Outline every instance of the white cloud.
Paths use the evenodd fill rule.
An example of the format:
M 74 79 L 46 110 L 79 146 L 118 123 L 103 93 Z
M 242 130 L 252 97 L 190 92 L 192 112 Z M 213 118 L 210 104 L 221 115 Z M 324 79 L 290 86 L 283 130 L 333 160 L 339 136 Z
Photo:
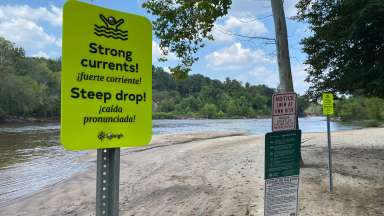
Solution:
M 224 30 L 231 31 L 235 31 L 238 33 L 246 35 L 258 35 L 263 34 L 268 32 L 267 28 L 265 26 L 262 22 L 255 18 L 241 19 L 238 18 L 233 16 L 229 16 L 222 27 L 223 27 Z
M 262 35 L 268 32 L 268 31 L 265 25 L 260 21 L 256 18 L 252 17 L 253 18 L 243 18 L 241 19 L 234 16 L 228 16 L 222 24 L 215 24 L 214 28 L 212 33 L 216 41 L 223 42 L 229 42 L 234 41 L 234 37 L 233 34 L 236 34 L 248 36 L 257 36 Z
M 257 84 L 264 84 L 273 88 L 275 88 L 278 86 L 279 80 L 277 71 L 272 70 L 264 66 L 256 66 L 256 67 L 249 71 L 248 74 L 253 78 L 247 78 L 250 80 L 254 80 L 254 83 Z
M 220 25 L 216 24 L 212 30 L 212 34 L 216 42 L 233 42 L 235 38 L 233 37 L 235 36 L 231 35 L 223 29 L 222 28 Z
M 258 76 L 263 76 L 267 75 L 271 73 L 265 66 L 260 66 L 256 67 L 247 73 L 251 74 L 249 75 Z
M 307 73 L 305 70 L 307 67 L 307 65 L 299 63 L 292 66 L 292 74 L 294 87 L 296 92 L 300 94 L 303 94 L 308 89 L 309 85 L 306 81 L 305 83 L 305 78 L 307 77 Z
M 156 41 L 152 41 L 152 61 L 154 62 L 158 60 L 159 58 L 165 56 L 162 53 L 162 52 L 159 45 Z M 173 61 L 173 60 L 177 60 L 177 58 L 175 54 L 173 53 L 168 53 L 168 55 L 166 56 L 168 60 Z
M 159 58 L 160 58 L 161 54 L 161 50 L 158 43 L 154 41 L 152 41 L 152 60 L 155 61 Z
M 297 4 L 298 0 L 285 0 L 284 3 L 285 16 L 288 17 L 292 17 L 297 15 L 297 10 L 295 6 Z
M 46 53 L 42 51 L 41 51 L 37 52 L 37 53 L 32 55 L 32 57 L 38 57 L 49 58 L 49 55 Z
M 14 19 L 9 21 L 4 22 L 0 22 L 0 36 L 4 37 L 9 40 L 24 48 L 29 49 L 41 49 L 49 45 L 58 45 L 60 40 L 53 36 L 45 32 L 43 28 L 34 22 L 24 19 Z
M 55 43 L 55 45 L 61 48 L 62 46 L 62 38 L 58 38 Z
M 40 22 L 44 22 L 54 27 L 61 27 L 62 23 L 62 8 L 54 6 L 33 8 L 27 5 L 0 5 L 0 36 L 5 38 L 13 42 L 17 45 L 25 49 L 27 53 L 33 56 L 40 54 L 40 56 L 47 57 L 47 52 L 44 52 L 44 56 L 42 50 L 49 48 L 50 49 L 61 48 L 61 39 L 46 32 Z M 53 54 L 55 50 L 51 50 Z
M 171 74 L 171 72 L 170 67 L 163 67 L 163 71 L 169 74 Z
M 278 69 L 273 67 L 271 68 L 263 66 L 257 66 L 248 72 L 249 76 L 244 79 L 253 81 L 254 84 L 265 84 L 271 87 L 276 88 L 278 87 L 279 83 L 279 78 Z M 307 75 L 306 69 L 306 65 L 299 63 L 292 65 L 291 74 L 292 72 L 293 81 L 293 85 L 296 93 L 303 94 L 304 94 L 306 90 L 307 90 L 309 85 L 308 83 L 304 81 Z
M 208 66 L 223 69 L 231 69 L 248 67 L 256 63 L 273 63 L 273 60 L 267 57 L 264 52 L 260 49 L 254 50 L 247 48 L 242 47 L 241 43 L 235 43 L 230 46 L 208 54 L 205 58 L 208 62 Z
M 243 73 L 237 76 L 238 79 L 244 82 L 249 82 L 253 84 L 264 84 L 268 86 L 273 88 L 277 88 L 279 84 L 279 75 L 277 65 L 267 65 L 257 64 L 246 73 Z M 304 80 L 307 76 L 307 72 L 305 70 L 307 66 L 301 63 L 292 64 L 291 72 L 293 79 L 293 85 L 296 93 L 303 94 L 305 93 L 309 86 L 309 84 Z
M 49 23 L 54 26 L 62 26 L 62 8 L 51 5 L 50 8 L 43 7 L 33 8 L 27 5 L 0 5 L 0 21 L 8 21 L 16 19 L 22 19 L 36 22 L 41 21 L 45 21 Z

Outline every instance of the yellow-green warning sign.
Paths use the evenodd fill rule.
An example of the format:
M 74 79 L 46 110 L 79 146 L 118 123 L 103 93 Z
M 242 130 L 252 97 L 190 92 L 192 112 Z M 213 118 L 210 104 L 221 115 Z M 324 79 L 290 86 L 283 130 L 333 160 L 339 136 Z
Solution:
M 323 108 L 323 114 L 326 115 L 330 115 L 334 114 L 334 103 L 333 94 L 328 92 L 322 94 Z
M 149 144 L 152 132 L 152 27 L 150 21 L 144 17 L 99 7 L 76 1 L 69 1 L 64 5 L 63 26 L 63 35 L 61 99 L 61 141 L 65 148 L 72 150 L 77 150 L 131 146 L 139 146 Z

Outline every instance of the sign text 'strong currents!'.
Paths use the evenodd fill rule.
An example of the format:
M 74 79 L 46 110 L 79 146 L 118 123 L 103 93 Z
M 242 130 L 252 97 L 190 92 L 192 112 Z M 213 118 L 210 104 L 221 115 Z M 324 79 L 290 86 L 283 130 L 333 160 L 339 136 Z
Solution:
M 128 146 L 140 146 L 148 144 L 151 138 L 152 130 L 152 29 L 150 21 L 144 17 L 134 15 L 99 7 L 76 1 L 68 1 L 64 7 L 63 40 L 61 106 L 61 141 L 66 149 L 77 150 L 104 148 L 114 148 Z

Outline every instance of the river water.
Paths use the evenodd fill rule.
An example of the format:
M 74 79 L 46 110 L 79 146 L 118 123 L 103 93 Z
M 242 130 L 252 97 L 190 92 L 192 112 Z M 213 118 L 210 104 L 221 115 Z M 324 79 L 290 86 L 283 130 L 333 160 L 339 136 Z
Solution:
M 64 180 L 90 166 L 90 162 L 79 161 L 80 157 L 86 154 L 86 152 L 73 152 L 64 150 L 59 143 L 59 133 L 60 127 L 58 123 L 46 123 L 44 124 L 0 124 L 0 206 L 5 205 L 15 199 L 21 198 L 32 194 L 51 185 Z M 254 134 L 262 134 L 271 131 L 271 119 L 226 119 L 222 120 L 153 120 L 153 134 L 171 134 L 197 132 L 222 131 L 239 132 Z M 299 124 L 303 132 L 325 132 L 326 128 L 326 122 L 324 117 L 309 117 L 299 119 Z M 332 121 L 331 126 L 331 131 L 350 130 L 358 127 L 350 125 L 343 125 Z

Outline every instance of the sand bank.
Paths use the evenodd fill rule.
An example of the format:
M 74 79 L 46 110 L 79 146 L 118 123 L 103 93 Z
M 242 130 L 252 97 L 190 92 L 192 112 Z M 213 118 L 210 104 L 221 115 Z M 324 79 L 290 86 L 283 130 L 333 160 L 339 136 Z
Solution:
M 167 135 L 153 137 L 152 145 L 142 148 L 122 149 L 121 156 L 120 216 L 143 216 L 205 215 L 263 215 L 264 176 L 264 136 L 221 133 L 201 133 L 197 134 Z M 327 193 L 326 150 L 326 133 L 304 134 L 302 147 L 303 157 L 306 164 L 301 170 L 299 206 L 299 215 L 384 215 L 384 129 L 364 129 L 333 133 L 334 194 Z M 95 153 L 93 152 L 81 160 L 90 160 L 94 164 L 90 169 L 64 182 L 59 183 L 32 196 L 15 201 L 0 209 L 0 215 L 56 216 L 61 215 L 95 215 Z

